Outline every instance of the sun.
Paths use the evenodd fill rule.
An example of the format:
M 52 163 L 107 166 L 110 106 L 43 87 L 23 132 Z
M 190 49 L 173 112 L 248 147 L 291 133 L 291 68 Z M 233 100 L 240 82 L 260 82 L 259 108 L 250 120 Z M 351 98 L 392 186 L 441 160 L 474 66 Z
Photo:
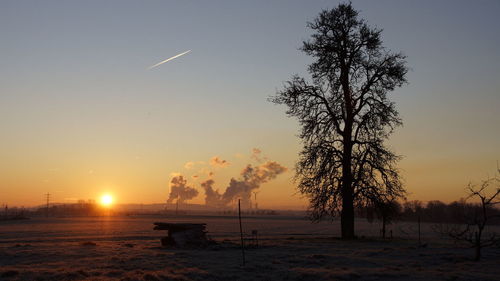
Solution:
M 112 205 L 113 201 L 113 197 L 112 196 L 108 194 L 105 194 L 101 196 L 100 201 L 101 205 L 105 206 L 109 206 Z

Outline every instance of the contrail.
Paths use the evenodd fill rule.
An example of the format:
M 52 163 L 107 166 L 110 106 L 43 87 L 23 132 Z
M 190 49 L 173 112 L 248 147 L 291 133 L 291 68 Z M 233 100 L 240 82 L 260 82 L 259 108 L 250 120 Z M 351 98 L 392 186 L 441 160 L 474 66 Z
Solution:
M 149 67 L 148 69 L 151 69 L 167 62 L 181 56 L 186 54 L 190 52 L 192 50 L 187 50 L 189 51 L 186 51 L 182 53 L 176 55 L 167 59 L 156 64 Z

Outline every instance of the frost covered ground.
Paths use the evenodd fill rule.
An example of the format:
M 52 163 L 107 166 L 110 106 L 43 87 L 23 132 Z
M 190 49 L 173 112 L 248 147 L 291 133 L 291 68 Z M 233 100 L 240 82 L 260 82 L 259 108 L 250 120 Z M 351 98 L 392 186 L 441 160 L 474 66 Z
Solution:
M 430 225 L 422 225 L 422 240 L 426 247 L 417 247 L 415 223 L 403 223 L 391 226 L 395 238 L 391 240 L 378 239 L 379 223 L 357 222 L 357 233 L 364 238 L 348 242 L 333 238 L 339 236 L 339 222 L 323 222 L 315 225 L 299 217 L 268 216 L 244 218 L 243 225 L 246 232 L 257 229 L 260 235 L 259 247 L 246 250 L 246 266 L 242 266 L 241 250 L 239 244 L 238 222 L 235 217 L 187 216 L 178 218 L 154 216 L 135 217 L 61 218 L 36 218 L 32 220 L 0 222 L 0 280 L 500 280 L 500 249 L 485 249 L 483 261 L 477 262 L 472 261 L 473 250 L 439 238 L 430 229 Z M 175 222 L 205 222 L 211 235 L 218 243 L 205 249 L 166 249 L 160 247 L 159 238 L 166 234 L 162 231 L 152 231 L 154 221 Z

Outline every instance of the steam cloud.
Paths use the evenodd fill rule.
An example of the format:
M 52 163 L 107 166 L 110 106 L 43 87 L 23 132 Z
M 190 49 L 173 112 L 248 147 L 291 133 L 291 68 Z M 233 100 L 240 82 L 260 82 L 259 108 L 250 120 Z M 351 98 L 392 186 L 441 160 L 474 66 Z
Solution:
M 232 177 L 223 194 L 219 190 L 214 188 L 215 182 L 212 177 L 214 173 L 206 167 L 201 168 L 198 172 L 190 177 L 195 181 L 200 177 L 200 173 L 209 177 L 208 179 L 200 183 L 205 193 L 205 204 L 210 207 L 223 208 L 241 198 L 244 207 L 251 207 L 251 203 L 252 192 L 255 192 L 261 185 L 274 179 L 279 175 L 287 171 L 287 168 L 274 161 L 268 161 L 267 157 L 263 156 L 261 150 L 257 148 L 253 148 L 250 158 L 258 163 L 257 165 L 248 164 L 245 168 L 241 170 L 239 178 Z M 173 177 L 170 183 L 170 193 L 167 202 L 170 203 L 176 200 L 179 203 L 195 198 L 199 192 L 195 188 L 188 186 L 186 178 L 178 172 L 170 175 Z M 196 162 L 185 162 L 184 169 L 191 170 L 194 166 L 199 164 L 208 165 L 213 168 L 223 168 L 231 164 L 227 161 L 215 155 L 207 162 L 200 161 Z
M 263 184 L 275 178 L 280 174 L 285 172 L 287 168 L 276 162 L 272 161 L 267 162 L 257 166 L 248 165 L 240 172 L 241 178 L 238 180 L 234 178 L 231 179 L 229 185 L 223 194 L 220 194 L 218 190 L 213 190 L 214 181 L 211 179 L 205 181 L 201 184 L 205 191 L 205 201 L 206 205 L 214 207 L 221 207 L 226 206 L 230 203 L 239 198 L 241 199 L 244 206 L 251 206 L 251 199 L 252 191 L 256 190 Z
M 171 189 L 167 202 L 170 203 L 177 198 L 177 202 L 182 203 L 186 200 L 190 200 L 198 195 L 198 191 L 195 189 L 189 186 L 187 186 L 187 180 L 181 175 L 177 175 L 172 178 L 170 185 L 170 191 Z
M 202 188 L 205 190 L 205 203 L 207 206 L 218 207 L 222 207 L 222 203 L 221 198 L 222 198 L 218 190 L 214 190 L 212 186 L 215 182 L 211 179 L 209 179 L 201 183 Z

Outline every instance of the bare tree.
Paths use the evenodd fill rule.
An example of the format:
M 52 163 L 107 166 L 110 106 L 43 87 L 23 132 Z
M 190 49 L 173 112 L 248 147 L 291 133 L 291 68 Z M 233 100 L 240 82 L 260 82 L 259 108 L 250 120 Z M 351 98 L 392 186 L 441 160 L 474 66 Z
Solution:
M 391 200 L 389 201 L 375 202 L 373 207 L 375 212 L 382 223 L 382 228 L 381 230 L 382 238 L 386 238 L 386 226 L 392 223 L 398 216 L 401 212 L 401 205 L 395 200 Z
M 470 183 L 467 187 L 468 195 L 467 199 L 474 199 L 479 201 L 479 203 L 467 204 L 464 201 L 462 205 L 463 210 L 460 210 L 462 223 L 450 225 L 440 225 L 435 229 L 439 232 L 445 234 L 458 241 L 464 241 L 470 244 L 475 250 L 474 260 L 479 261 L 481 257 L 481 252 L 482 248 L 495 245 L 500 243 L 500 237 L 494 232 L 486 232 L 486 226 L 494 223 L 496 219 L 500 218 L 498 214 L 494 209 L 494 205 L 499 204 L 500 200 L 500 171 L 499 169 L 496 177 L 483 180 L 479 186 Z M 489 196 L 487 193 L 492 187 L 495 189 Z
M 284 89 L 271 98 L 272 102 L 288 106 L 287 114 L 298 119 L 302 127 L 300 134 L 303 146 L 296 168 L 296 178 L 299 182 L 298 190 L 309 197 L 311 218 L 318 221 L 326 215 L 335 216 L 340 212 L 342 237 L 346 239 L 354 238 L 354 205 L 376 201 L 389 201 L 405 194 L 395 165 L 399 157 L 387 148 L 384 143 L 395 127 L 402 123 L 394 104 L 387 97 L 387 93 L 404 84 L 406 72 L 405 58 L 402 54 L 389 52 L 382 45 L 381 30 L 369 27 L 364 20 L 358 17 L 358 13 L 350 3 L 340 5 L 334 9 L 322 11 L 316 19 L 307 25 L 314 31 L 311 40 L 304 42 L 301 50 L 316 59 L 308 68 L 312 77 L 312 81 L 296 76 L 286 83 Z

